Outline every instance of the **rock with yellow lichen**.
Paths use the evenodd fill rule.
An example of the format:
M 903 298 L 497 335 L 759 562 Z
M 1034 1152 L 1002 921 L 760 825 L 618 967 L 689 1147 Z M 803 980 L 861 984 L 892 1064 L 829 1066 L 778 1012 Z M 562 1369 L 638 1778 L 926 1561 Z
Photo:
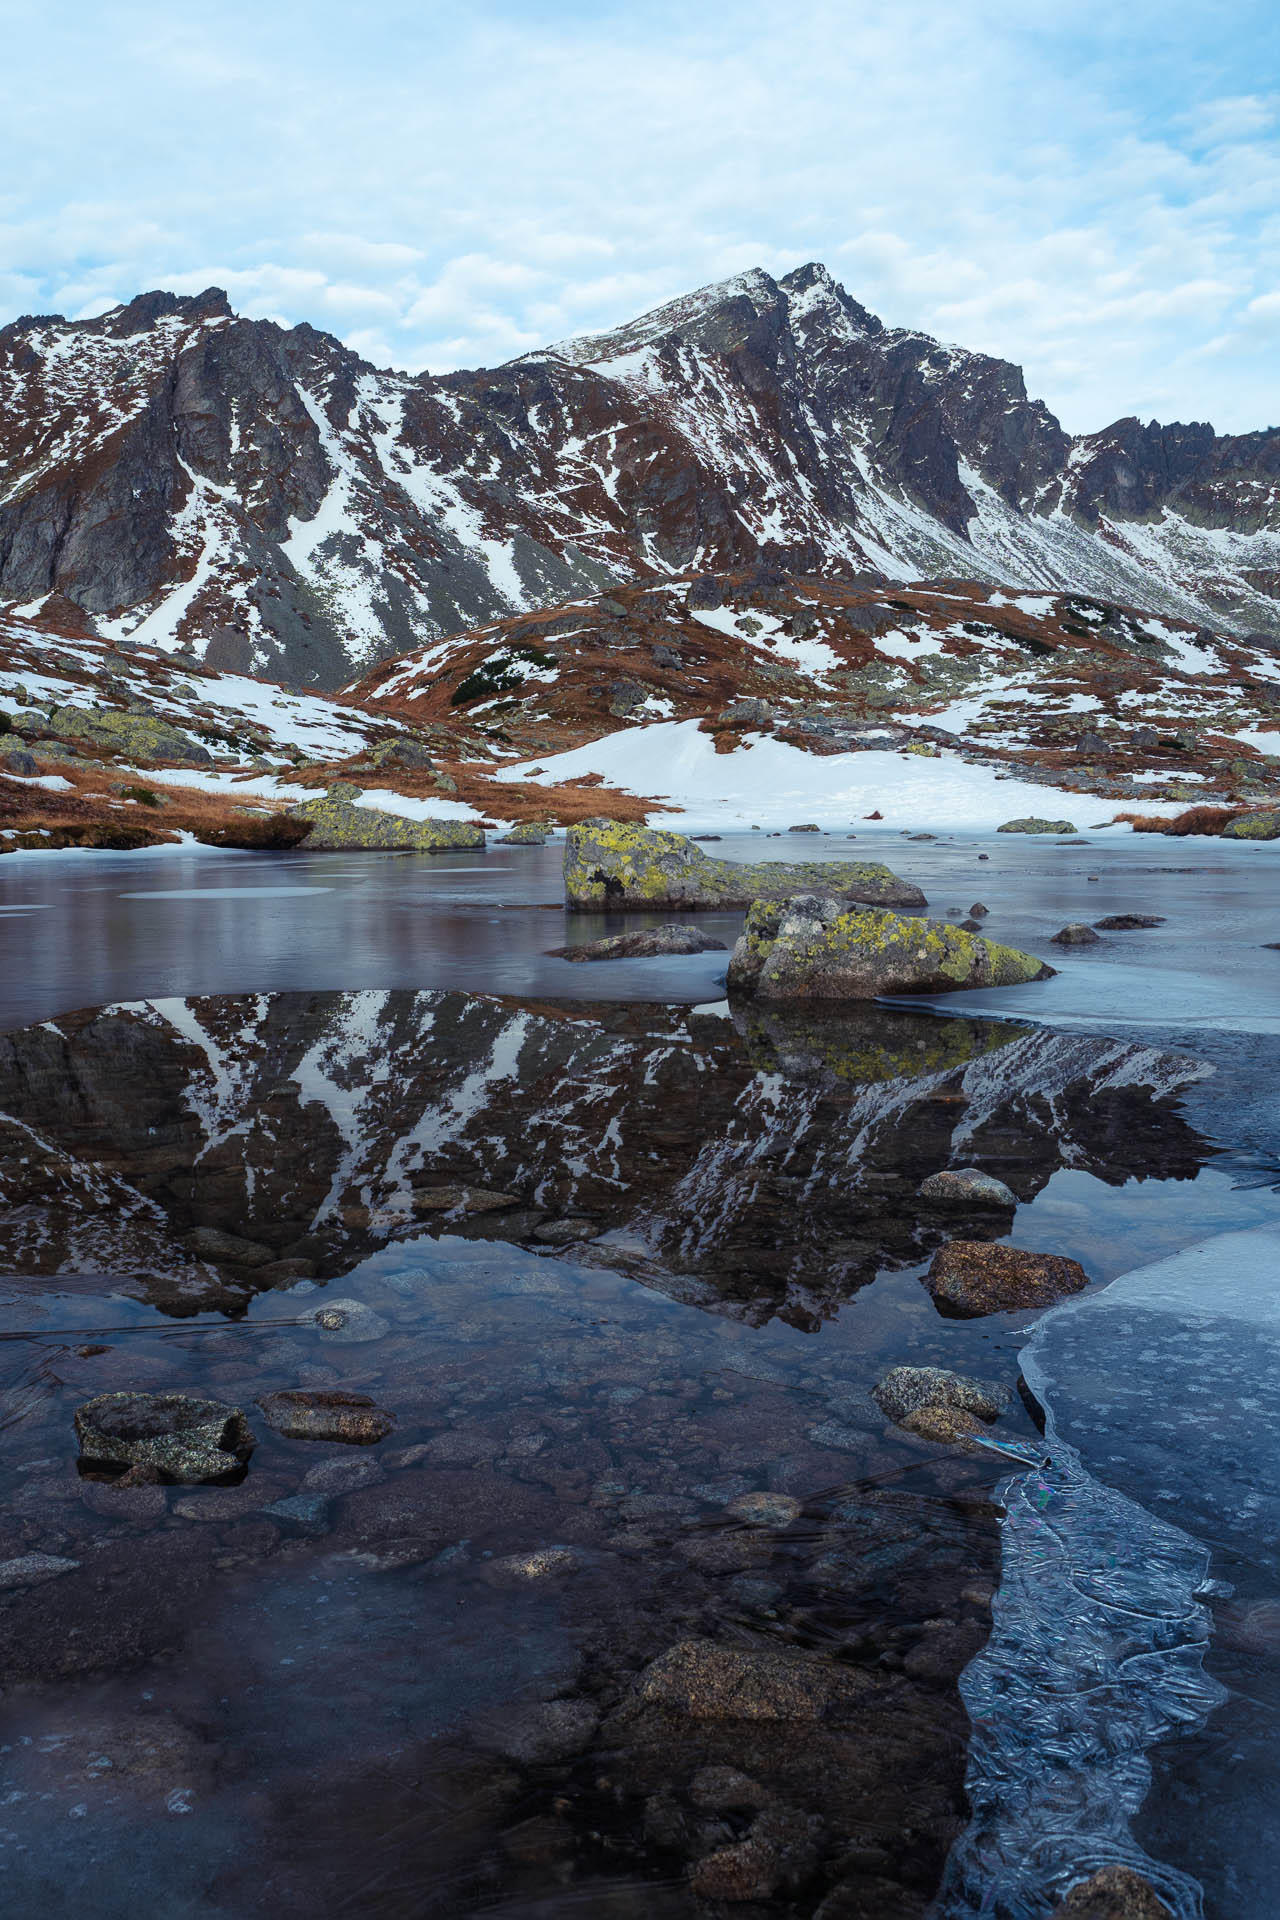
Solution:
M 478 823 L 435 818 L 413 819 L 378 807 L 358 805 L 361 789 L 345 781 L 332 784 L 325 796 L 301 803 L 290 810 L 290 818 L 313 823 L 307 841 L 308 851 L 327 850 L 415 851 L 430 852 L 483 847 L 486 839 Z
M 1017 984 L 1048 978 L 1056 971 L 1035 957 L 943 922 L 903 917 L 885 909 L 858 907 L 824 895 L 800 895 L 784 902 L 759 901 L 753 905 L 728 965 L 729 992 L 763 1000 L 865 1000 L 884 994 L 932 993 Z
M 607 909 L 731 909 L 745 907 L 758 900 L 781 900 L 814 887 L 849 900 L 891 907 L 925 906 L 924 893 L 880 863 L 808 861 L 746 864 L 708 856 L 682 834 L 596 818 L 568 829 L 564 866 L 566 896 L 570 906 Z

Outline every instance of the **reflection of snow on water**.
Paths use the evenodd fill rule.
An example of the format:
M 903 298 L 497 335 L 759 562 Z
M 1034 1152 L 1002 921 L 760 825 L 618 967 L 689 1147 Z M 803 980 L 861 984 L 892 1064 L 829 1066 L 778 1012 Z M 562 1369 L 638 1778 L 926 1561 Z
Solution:
M 1180 1920 L 1201 1914 L 1201 1889 L 1188 1874 L 1144 1855 L 1128 1831 L 1150 1788 L 1152 1747 L 1196 1730 L 1229 1697 L 1202 1665 L 1211 1642 L 1209 1550 L 1274 1570 L 1280 1538 L 1280 1499 L 1264 1471 L 1280 1436 L 1280 1412 L 1260 1388 L 1280 1362 L 1280 1232 L 1262 1228 L 1217 1237 L 1120 1278 L 1105 1293 L 1085 1296 L 1042 1318 L 1021 1358 L 1024 1376 L 1046 1411 L 1045 1453 L 1053 1464 L 1016 1475 L 1004 1485 L 1003 1568 L 991 1638 L 961 1682 L 974 1725 L 968 1784 L 974 1818 L 953 1856 L 938 1912 L 949 1917 L 981 1913 L 995 1920 L 1040 1920 L 1073 1881 L 1110 1862 L 1126 1862 L 1145 1874 Z M 1268 1914 L 1269 1846 L 1250 1844 L 1263 1857 L 1242 1868 L 1232 1920 Z M 1232 1809 L 1237 1831 L 1263 1834 L 1266 1808 L 1237 1803 Z M 1157 1518 L 1144 1503 L 1161 1503 L 1188 1531 Z M 1257 1771 L 1263 1793 L 1269 1770 L 1259 1754 Z

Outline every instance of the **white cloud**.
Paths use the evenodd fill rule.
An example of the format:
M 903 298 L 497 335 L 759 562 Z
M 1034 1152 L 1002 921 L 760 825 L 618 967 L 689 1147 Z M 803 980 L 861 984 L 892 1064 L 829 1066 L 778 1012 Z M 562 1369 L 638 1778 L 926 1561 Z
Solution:
M 7 57 L 0 81 L 5 197 L 0 203 L 0 319 L 29 309 L 86 311 L 159 284 L 182 292 L 222 283 L 242 310 L 327 326 L 373 359 L 418 368 L 491 363 L 574 331 L 598 331 L 694 286 L 757 263 L 776 273 L 817 256 L 890 323 L 919 327 L 1020 361 L 1035 392 L 1079 430 L 1131 411 L 1212 419 L 1241 429 L 1280 415 L 1273 307 L 1280 280 L 1280 164 L 1276 96 L 1256 90 L 1277 34 L 1260 0 L 1233 0 L 1230 37 L 1214 0 L 1184 0 L 1175 17 L 1153 0 L 1131 0 L 1121 17 L 1103 0 L 790 0 L 712 0 L 695 16 L 671 0 L 479 0 L 469 9 L 411 0 L 213 0 L 197 14 L 151 0 L 0 0 Z

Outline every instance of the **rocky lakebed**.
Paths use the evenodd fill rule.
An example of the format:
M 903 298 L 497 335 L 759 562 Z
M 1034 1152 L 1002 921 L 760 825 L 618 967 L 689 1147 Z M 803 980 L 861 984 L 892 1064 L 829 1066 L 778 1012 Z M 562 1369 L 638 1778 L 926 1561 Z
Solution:
M 242 1917 L 487 1915 L 682 1920 L 1260 1920 L 1272 1911 L 1275 1728 L 1280 1686 L 1274 1365 L 1280 1354 L 1280 1133 L 1271 1092 L 1280 1058 L 1275 848 L 1082 834 L 816 836 L 765 850 L 745 834 L 713 846 L 588 823 L 569 838 L 427 855 L 186 851 L 16 856 L 0 878 L 0 1408 L 7 1495 L 0 1521 L 0 1897 L 10 1913 Z M 765 851 L 790 867 L 771 893 Z

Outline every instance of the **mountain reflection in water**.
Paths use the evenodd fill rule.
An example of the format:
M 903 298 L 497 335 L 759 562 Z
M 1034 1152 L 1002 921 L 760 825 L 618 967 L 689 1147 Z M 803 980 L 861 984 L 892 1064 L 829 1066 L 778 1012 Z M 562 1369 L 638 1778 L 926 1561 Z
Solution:
M 886 1423 L 868 1392 L 885 1363 L 940 1361 L 1014 1384 L 1018 1321 L 943 1322 L 912 1274 L 946 1236 L 1003 1237 L 1009 1215 L 932 1211 L 916 1194 L 925 1174 L 978 1163 L 1028 1201 L 1073 1181 L 1135 1214 L 1130 1189 L 1193 1181 L 1211 1156 L 1177 1103 L 1202 1066 L 1144 1046 L 892 1011 L 791 1018 L 636 1005 L 570 1008 L 445 992 L 374 992 L 155 1001 L 79 1014 L 0 1038 L 0 1240 L 6 1336 L 0 1347 L 0 1439 L 13 1492 L 0 1525 L 0 1803 L 0 1881 L 11 1909 L 134 1920 L 140 1904 L 214 1920 L 592 1913 L 614 1920 L 698 1920 L 728 1910 L 840 1920 L 922 1920 L 965 1823 L 969 1725 L 958 1682 L 986 1640 L 1001 1551 L 993 1492 L 1008 1462 L 937 1447 Z M 92 1394 L 176 1389 L 244 1407 L 258 1443 L 238 1485 L 121 1487 L 77 1467 L 73 1411 Z M 349 1447 L 287 1437 L 262 1419 L 261 1397 L 298 1389 L 368 1394 L 396 1423 L 380 1445 Z M 998 1432 L 1035 1440 L 1016 1398 Z
M 955 1229 L 955 1217 L 916 1198 L 924 1176 L 947 1165 L 980 1164 L 1027 1202 L 1066 1166 L 1116 1186 L 1132 1176 L 1192 1179 L 1208 1155 L 1173 1097 L 1207 1070 L 1191 1059 L 1137 1045 L 989 1022 L 870 1009 L 816 1016 L 621 1005 L 571 1008 L 458 993 L 386 991 L 150 1001 L 68 1016 L 0 1039 L 0 1264 L 32 1274 L 125 1274 L 172 1312 L 237 1301 L 300 1277 L 334 1278 L 395 1236 L 436 1223 L 451 1233 L 543 1245 L 560 1233 L 609 1238 L 597 1254 L 687 1298 L 760 1324 L 775 1315 L 814 1325 L 883 1269 L 921 1262 Z M 488 1212 L 424 1211 L 423 1190 L 454 1186 L 506 1197 Z M 1007 1215 L 965 1216 L 968 1237 L 1002 1236 Z M 249 1244 L 210 1253 L 192 1233 L 213 1228 Z

